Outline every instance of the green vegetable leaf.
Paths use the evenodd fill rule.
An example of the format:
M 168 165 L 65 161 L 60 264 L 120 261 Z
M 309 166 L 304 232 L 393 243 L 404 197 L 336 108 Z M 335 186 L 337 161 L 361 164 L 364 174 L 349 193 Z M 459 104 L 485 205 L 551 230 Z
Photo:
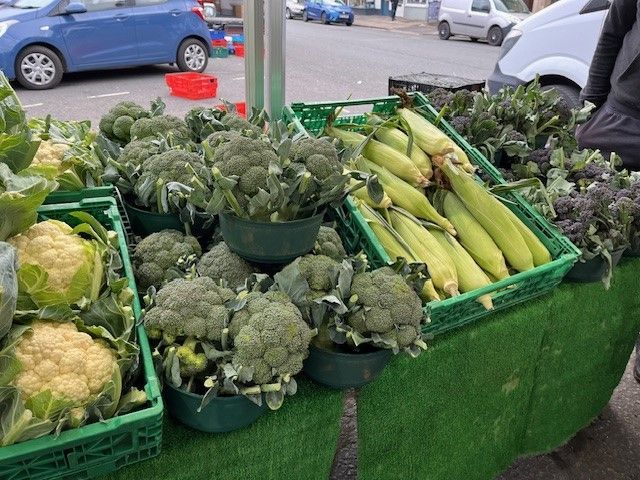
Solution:
M 17 252 L 12 246 L 4 242 L 0 242 L 0 340 L 6 335 L 11 326 L 16 307 L 18 294 L 17 269 L 18 269 Z

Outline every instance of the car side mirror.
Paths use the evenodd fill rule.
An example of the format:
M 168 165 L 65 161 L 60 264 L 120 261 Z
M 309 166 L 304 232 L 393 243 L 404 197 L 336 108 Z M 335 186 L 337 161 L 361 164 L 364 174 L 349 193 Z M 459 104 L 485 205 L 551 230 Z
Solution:
M 86 7 L 83 3 L 73 1 L 75 2 L 70 2 L 66 7 L 64 11 L 64 13 L 69 15 L 85 13 L 87 12 L 87 8 Z

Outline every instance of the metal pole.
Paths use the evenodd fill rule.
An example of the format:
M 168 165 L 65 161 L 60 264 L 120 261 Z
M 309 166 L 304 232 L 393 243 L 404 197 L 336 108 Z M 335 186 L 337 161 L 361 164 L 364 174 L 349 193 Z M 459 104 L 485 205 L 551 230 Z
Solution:
M 272 119 L 281 119 L 283 109 L 285 102 L 285 45 L 286 39 L 285 16 L 285 0 L 265 0 L 266 8 L 266 41 L 267 45 L 266 54 L 267 58 L 266 67 L 267 88 L 266 92 L 267 104 L 267 111 Z
M 261 110 L 264 106 L 264 5 L 263 0 L 244 0 L 244 28 L 243 28 L 245 40 L 245 93 L 247 108 L 248 116 L 254 107 Z

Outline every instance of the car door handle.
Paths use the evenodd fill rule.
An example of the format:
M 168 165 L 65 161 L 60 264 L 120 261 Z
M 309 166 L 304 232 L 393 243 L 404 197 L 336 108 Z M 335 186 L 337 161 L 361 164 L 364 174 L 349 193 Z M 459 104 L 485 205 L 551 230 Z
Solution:
M 118 14 L 113 17 L 118 21 L 123 21 L 129 18 L 129 15 L 123 14 Z
M 176 17 L 183 13 L 182 12 L 182 11 L 178 9 L 173 9 L 175 10 L 172 10 L 168 13 L 171 13 L 172 16 Z

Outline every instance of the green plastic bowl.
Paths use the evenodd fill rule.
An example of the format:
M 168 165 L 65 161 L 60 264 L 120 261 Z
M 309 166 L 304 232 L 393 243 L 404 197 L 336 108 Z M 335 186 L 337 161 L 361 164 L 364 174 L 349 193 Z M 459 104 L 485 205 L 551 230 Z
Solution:
M 202 402 L 202 395 L 186 392 L 165 382 L 164 393 L 167 409 L 172 416 L 185 425 L 196 430 L 213 433 L 223 433 L 241 429 L 251 424 L 264 414 L 267 408 L 264 398 L 260 407 L 241 395 L 226 397 L 214 397 L 200 412 L 196 411 Z
M 601 256 L 597 256 L 585 262 L 576 262 L 566 276 L 566 279 L 571 282 L 582 283 L 596 283 L 601 281 L 607 270 L 607 265 L 605 260 Z M 620 261 L 626 248 L 622 248 L 611 252 L 612 264 L 612 268 L 616 267 Z
M 220 224 L 222 235 L 229 248 L 240 256 L 250 261 L 258 263 L 277 264 L 287 263 L 302 255 L 306 254 L 313 249 L 325 211 L 312 217 L 288 222 L 259 222 L 241 218 L 226 213 L 220 214 Z
M 153 233 L 168 229 L 173 229 L 178 230 L 184 233 L 185 229 L 183 222 L 181 222 L 178 214 L 174 213 L 163 213 L 151 212 L 132 205 L 132 204 L 125 200 L 124 205 L 132 227 L 133 233 L 138 236 L 145 237 Z M 204 228 L 205 220 L 199 217 L 197 217 L 192 228 L 192 234 L 197 237 L 203 237 L 209 234 L 213 231 L 213 223 L 210 227 Z
M 355 353 L 349 353 L 326 349 L 311 344 L 309 348 L 309 356 L 304 363 L 304 371 L 306 375 L 316 382 L 325 386 L 336 389 L 358 388 L 371 382 L 382 372 L 392 356 L 392 351 L 388 349 L 378 349 L 372 348 L 365 352 Z

